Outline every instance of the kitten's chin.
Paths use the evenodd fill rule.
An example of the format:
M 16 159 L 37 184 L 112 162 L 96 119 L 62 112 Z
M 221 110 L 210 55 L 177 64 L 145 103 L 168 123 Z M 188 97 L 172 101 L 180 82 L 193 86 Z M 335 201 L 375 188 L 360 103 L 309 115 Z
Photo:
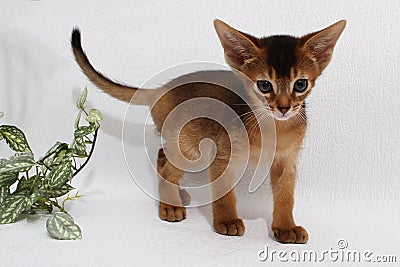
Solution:
M 274 119 L 281 121 L 285 121 L 291 118 L 296 114 L 292 112 L 284 114 L 283 116 L 282 113 L 278 112 L 273 112 L 273 115 Z

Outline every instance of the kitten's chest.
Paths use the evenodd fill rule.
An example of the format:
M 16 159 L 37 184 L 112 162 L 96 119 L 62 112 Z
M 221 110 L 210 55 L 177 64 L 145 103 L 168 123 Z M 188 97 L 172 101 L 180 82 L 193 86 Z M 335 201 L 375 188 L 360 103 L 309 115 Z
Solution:
M 286 125 L 280 122 L 276 124 L 276 145 L 275 158 L 282 157 L 286 157 L 290 156 L 297 157 L 299 151 L 302 145 L 304 138 L 306 130 L 306 126 L 300 124 Z
M 270 153 L 273 153 L 272 157 L 275 159 L 280 158 L 284 158 L 291 157 L 296 158 L 300 149 L 302 145 L 306 129 L 306 125 L 288 124 L 277 123 L 275 130 L 275 135 L 271 136 L 271 134 L 264 134 L 263 137 L 267 136 L 270 138 L 263 138 L 263 142 L 261 136 L 262 135 L 251 136 L 250 148 L 251 148 L 250 158 L 252 163 L 257 163 L 260 157 L 261 153 L 266 153 L 268 158 L 273 159 L 267 155 Z

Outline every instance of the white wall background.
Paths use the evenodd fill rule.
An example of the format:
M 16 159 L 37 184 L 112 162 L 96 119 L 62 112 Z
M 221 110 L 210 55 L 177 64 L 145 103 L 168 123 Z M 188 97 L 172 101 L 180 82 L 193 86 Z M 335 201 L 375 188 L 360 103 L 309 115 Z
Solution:
M 87 197 L 70 205 L 69 210 L 83 229 L 83 240 L 76 242 L 60 242 L 52 240 L 46 235 L 43 218 L 20 221 L 16 224 L 0 226 L 0 261 L 7 266 L 84 265 L 159 265 L 174 266 L 182 264 L 244 265 L 267 264 L 258 262 L 256 253 L 266 245 L 273 249 L 314 249 L 318 251 L 336 246 L 337 239 L 345 239 L 353 250 L 371 249 L 376 254 L 396 255 L 400 262 L 399 227 L 400 152 L 398 107 L 400 74 L 398 16 L 400 12 L 400 3 L 396 1 L 179 1 L 71 1 L 2 1 L 0 7 L 0 109 L 6 113 L 1 123 L 15 124 L 23 128 L 37 157 L 58 140 L 71 141 L 75 114 L 75 100 L 80 89 L 87 85 L 90 89 L 89 103 L 104 112 L 105 119 L 94 157 L 85 172 L 76 179 L 76 185 Z M 116 101 L 94 89 L 79 70 L 70 51 L 69 40 L 72 28 L 79 25 L 83 36 L 83 45 L 94 65 L 112 78 L 130 84 L 139 85 L 158 72 L 173 65 L 196 61 L 223 63 L 223 51 L 211 24 L 217 17 L 244 31 L 258 36 L 282 33 L 301 35 L 323 28 L 340 19 L 347 19 L 348 25 L 337 45 L 332 62 L 318 82 L 308 102 L 310 124 L 299 168 L 295 213 L 297 221 L 308 229 L 311 241 L 305 246 L 281 245 L 272 240 L 269 231 L 271 198 L 267 183 L 254 195 L 240 194 L 239 207 L 248 230 L 242 238 L 220 236 L 212 232 L 209 222 L 210 208 L 189 209 L 187 220 L 176 225 L 159 221 L 155 202 L 138 189 L 131 179 L 125 165 L 121 145 L 121 130 L 126 104 Z M 143 149 L 140 140 L 128 144 L 139 151 Z M 144 173 L 151 175 L 149 167 L 138 164 Z M 0 146 L 0 156 L 8 155 L 4 146 Z

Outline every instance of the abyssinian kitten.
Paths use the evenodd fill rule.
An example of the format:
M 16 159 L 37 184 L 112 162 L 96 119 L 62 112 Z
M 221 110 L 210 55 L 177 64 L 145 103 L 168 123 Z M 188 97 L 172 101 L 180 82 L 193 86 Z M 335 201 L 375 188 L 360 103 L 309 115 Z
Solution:
M 209 71 L 216 77 L 240 85 L 240 90 L 258 107 L 264 107 L 260 110 L 274 119 L 276 131 L 276 146 L 269 175 L 274 199 L 272 230 L 276 239 L 283 243 L 307 243 L 309 234 L 303 227 L 296 225 L 293 216 L 294 194 L 297 160 L 307 127 L 305 100 L 311 92 L 316 80 L 327 66 L 331 59 L 334 47 L 347 22 L 342 20 L 324 29 L 299 38 L 285 35 L 279 35 L 262 38 L 257 38 L 237 30 L 219 20 L 214 20 L 214 26 L 223 48 L 227 64 L 232 68 L 232 72 L 222 71 Z M 152 106 L 151 113 L 157 128 L 160 132 L 169 113 L 180 104 L 188 100 L 203 97 L 213 98 L 225 103 L 233 109 L 244 125 L 249 137 L 250 162 L 260 155 L 260 137 L 264 127 L 258 122 L 255 128 L 255 118 L 261 111 L 255 112 L 236 94 L 220 85 L 204 82 L 179 83 L 171 90 L 171 86 L 177 78 L 171 82 L 154 90 L 141 89 L 116 83 L 99 72 L 92 66 L 82 48 L 80 30 L 74 29 L 72 33 L 71 44 L 77 62 L 84 73 L 96 86 L 117 99 L 135 104 Z M 177 222 L 186 218 L 186 209 L 182 203 L 180 191 L 178 186 L 185 170 L 171 163 L 166 152 L 172 155 L 182 153 L 186 159 L 195 160 L 200 156 L 199 144 L 205 137 L 213 140 L 216 148 L 215 157 L 208 168 L 210 180 L 215 181 L 223 172 L 225 176 L 223 183 L 212 187 L 212 193 L 216 192 L 231 180 L 235 173 L 230 168 L 229 160 L 234 146 L 240 146 L 240 140 L 231 140 L 225 128 L 214 121 L 206 118 L 197 118 L 188 122 L 179 131 L 178 140 L 173 140 L 173 134 L 162 132 L 166 144 L 158 152 L 157 169 L 159 176 L 159 218 L 171 222 Z M 237 216 L 235 192 L 233 188 L 226 186 L 228 192 L 212 202 L 214 230 L 220 234 L 234 236 L 242 236 L 245 230 L 244 222 Z M 237 77 L 244 74 L 248 79 L 248 83 Z M 239 160 L 232 165 L 243 163 Z M 177 185 L 171 187 L 165 184 Z M 178 143 L 179 146 L 169 145 Z

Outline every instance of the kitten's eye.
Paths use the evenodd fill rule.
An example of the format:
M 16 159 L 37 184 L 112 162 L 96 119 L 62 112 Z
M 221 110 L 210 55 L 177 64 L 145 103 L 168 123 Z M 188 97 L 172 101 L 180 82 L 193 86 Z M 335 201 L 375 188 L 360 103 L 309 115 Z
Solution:
M 261 92 L 265 94 L 265 93 L 269 93 L 273 91 L 273 87 L 271 83 L 271 82 L 264 80 L 261 80 L 257 81 L 257 86 Z
M 307 89 L 308 85 L 308 80 L 306 79 L 300 79 L 296 81 L 294 85 L 294 90 L 295 92 L 299 92 L 299 93 L 303 92 Z

